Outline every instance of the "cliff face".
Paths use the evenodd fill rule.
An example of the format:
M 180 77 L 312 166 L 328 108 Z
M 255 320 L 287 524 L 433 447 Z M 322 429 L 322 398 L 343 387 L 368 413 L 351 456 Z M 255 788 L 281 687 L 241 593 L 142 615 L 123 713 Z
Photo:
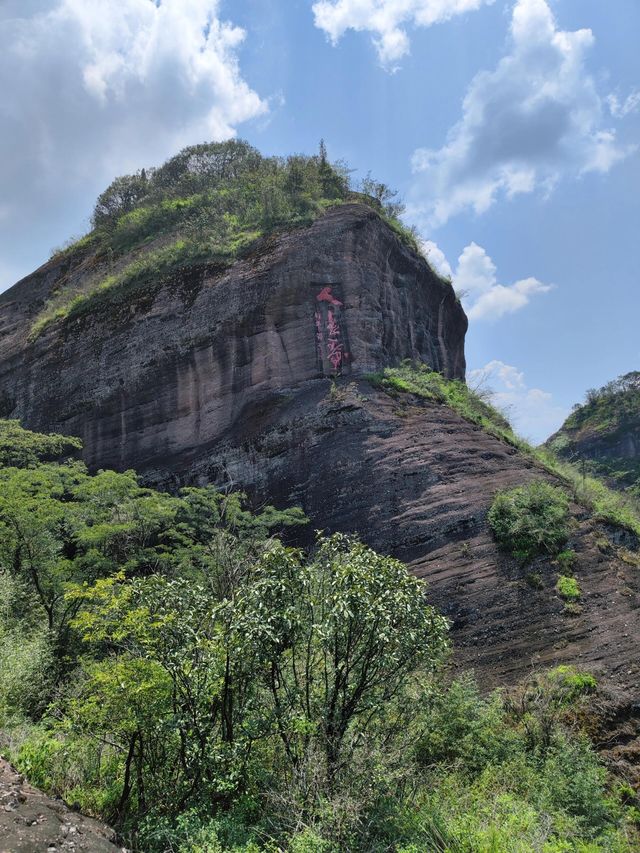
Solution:
M 464 378 L 464 337 L 467 320 L 450 287 L 435 276 L 424 261 L 406 248 L 375 212 L 363 205 L 351 204 L 334 208 L 310 227 L 269 239 L 255 252 L 223 273 L 204 268 L 190 269 L 147 292 L 139 292 L 121 303 L 104 303 L 95 313 L 60 325 L 53 324 L 31 344 L 28 340 L 29 329 L 44 300 L 70 272 L 67 264 L 47 266 L 0 297 L 0 397 L 3 415 L 18 418 L 30 428 L 53 429 L 82 437 L 89 466 L 164 468 L 167 459 L 189 459 L 280 403 L 289 391 L 323 376 L 363 374 L 407 358 L 420 359 L 451 378 Z
M 637 690 L 640 637 L 637 606 L 640 578 L 637 567 L 620 556 L 638 543 L 590 521 L 580 507 L 574 507 L 575 527 L 570 544 L 578 556 L 575 573 L 583 593 L 580 605 L 568 611 L 554 590 L 559 570 L 546 558 L 525 569 L 495 548 L 485 517 L 496 491 L 548 475 L 510 446 L 490 436 L 443 405 L 379 391 L 365 375 L 406 358 L 417 358 L 450 377 L 463 378 L 466 319 L 449 285 L 438 279 L 423 260 L 404 247 L 374 211 L 358 204 L 335 208 L 309 228 L 276 237 L 222 274 L 199 268 L 65 325 L 51 325 L 31 344 L 27 335 L 35 315 L 60 276 L 77 274 L 65 267 L 48 265 L 1 297 L 0 384 L 5 416 L 19 417 L 27 428 L 75 433 L 85 441 L 85 458 L 91 467 L 137 468 L 150 483 L 165 486 L 212 482 L 246 490 L 257 504 L 300 505 L 312 521 L 301 542 L 309 542 L 315 529 L 351 531 L 382 552 L 397 555 L 430 584 L 430 599 L 451 618 L 457 663 L 477 670 L 484 686 L 513 681 L 537 666 L 568 660 L 593 669 L 629 694 Z
M 618 378 L 601 389 L 590 391 L 586 403 L 575 408 L 558 432 L 551 436 L 547 443 L 556 453 L 565 458 L 583 462 L 594 474 L 604 477 L 612 487 L 630 491 L 640 497 L 640 372 L 632 372 Z

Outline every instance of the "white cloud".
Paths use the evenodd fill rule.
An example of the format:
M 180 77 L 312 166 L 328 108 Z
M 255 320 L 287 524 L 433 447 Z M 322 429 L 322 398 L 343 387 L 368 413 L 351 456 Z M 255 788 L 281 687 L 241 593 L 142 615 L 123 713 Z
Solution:
M 623 101 L 614 93 L 608 95 L 607 102 L 611 115 L 616 118 L 624 118 L 628 115 L 638 111 L 640 108 L 640 90 L 633 90 Z
M 393 69 L 398 61 L 409 52 L 410 46 L 406 28 L 411 25 L 426 27 L 446 21 L 456 16 L 479 9 L 483 5 L 491 5 L 495 0 L 318 0 L 313 5 L 316 26 L 325 31 L 334 45 L 350 29 L 370 32 L 380 60 L 384 66 Z
M 424 241 L 422 247 L 428 259 L 440 274 L 451 277 L 454 287 L 461 298 L 468 316 L 471 320 L 496 320 L 507 314 L 511 314 L 526 306 L 534 295 L 549 292 L 553 288 L 532 277 L 519 280 L 513 284 L 506 286 L 498 282 L 496 266 L 484 248 L 473 242 L 464 248 L 458 259 L 457 267 L 453 270 L 444 253 L 434 241 Z
M 448 278 L 452 278 L 452 269 L 444 253 L 435 242 L 428 240 L 421 241 L 421 248 L 424 255 L 427 259 L 429 263 L 440 275 Z
M 5 252 L 10 251 L 15 235 L 28 226 L 36 236 L 59 243 L 66 234 L 54 231 L 66 214 L 75 217 L 74 231 L 79 227 L 79 210 L 89 211 L 92 198 L 117 174 L 159 162 L 186 144 L 232 137 L 238 124 L 264 113 L 268 106 L 241 76 L 237 52 L 245 32 L 219 17 L 221 0 L 6 0 L 0 6 L 0 85 L 4 94 L 0 105 L 0 184 L 3 188 L 3 205 L 9 208 L 14 229 L 6 234 Z
M 490 392 L 492 403 L 506 414 L 516 431 L 535 443 L 541 443 L 558 428 L 569 414 L 569 410 L 555 403 L 551 394 L 541 389 L 528 387 L 523 372 L 514 367 L 498 360 L 493 360 L 481 368 L 468 371 L 467 381 L 470 387 Z
M 594 41 L 591 30 L 561 31 L 546 0 L 518 0 L 514 6 L 510 29 L 511 50 L 492 71 L 481 71 L 472 81 L 464 99 L 461 119 L 449 132 L 446 143 L 437 150 L 422 148 L 415 151 L 412 159 L 413 171 L 420 176 L 416 184 L 417 212 L 433 227 L 445 222 L 452 216 L 470 208 L 478 215 L 484 212 L 501 196 L 510 197 L 540 189 L 548 195 L 563 175 L 579 175 L 588 172 L 608 172 L 616 162 L 629 155 L 633 149 L 619 144 L 614 129 L 604 126 L 604 103 L 585 64 L 587 54 Z M 635 108 L 635 100 L 620 105 L 609 100 L 609 111 Z
M 470 319 L 487 319 L 496 320 L 504 315 L 513 313 L 524 307 L 529 303 L 531 296 L 548 292 L 551 288 L 533 277 L 518 281 L 509 287 L 498 284 L 494 285 L 486 292 L 480 295 L 476 301 L 471 305 L 467 312 Z

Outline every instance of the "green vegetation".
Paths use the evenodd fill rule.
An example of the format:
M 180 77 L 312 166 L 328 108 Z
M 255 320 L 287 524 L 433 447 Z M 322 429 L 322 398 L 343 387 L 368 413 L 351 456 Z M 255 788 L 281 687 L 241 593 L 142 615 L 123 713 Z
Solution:
M 564 575 L 570 575 L 578 558 L 574 550 L 565 550 L 556 555 L 556 560 L 555 560 L 560 570 L 560 573 Z
M 509 853 L 515 850 L 630 852 L 638 847 L 637 799 L 611 781 L 585 736 L 576 728 L 596 685 L 591 675 L 562 666 L 512 691 L 483 697 L 467 676 L 447 686 L 442 670 L 447 648 L 445 620 L 425 602 L 424 587 L 400 564 L 343 535 L 320 538 L 308 554 L 282 545 L 277 532 L 306 521 L 300 510 L 248 512 L 243 496 L 190 487 L 174 497 L 140 486 L 134 472 L 88 474 L 82 464 L 66 457 L 78 442 L 25 432 L 14 422 L 0 422 L 4 463 L 0 470 L 0 729 L 5 751 L 32 782 L 117 826 L 125 842 L 141 853 L 302 853 L 451 851 Z
M 564 491 L 543 481 L 535 481 L 526 485 L 497 493 L 488 514 L 488 521 L 494 535 L 499 544 L 519 559 L 527 562 L 540 554 L 557 554 L 567 540 L 570 532 L 569 520 L 569 499 Z
M 448 405 L 469 421 L 479 425 L 487 432 L 514 447 L 530 458 L 543 469 L 561 479 L 574 500 L 588 509 L 594 519 L 624 528 L 640 536 L 640 503 L 630 495 L 621 494 L 611 489 L 602 481 L 586 474 L 582 467 L 559 458 L 554 451 L 546 447 L 533 447 L 514 433 L 506 418 L 489 404 L 490 395 L 474 391 L 461 382 L 446 379 L 425 365 L 406 363 L 398 368 L 388 368 L 381 373 L 368 377 L 377 385 L 394 393 L 407 393 Z
M 626 421 L 632 421 L 637 419 L 640 405 L 640 372 L 635 371 L 619 377 L 599 389 L 591 389 L 587 391 L 585 404 L 575 406 L 572 413 L 567 419 L 564 426 L 567 430 L 576 431 L 588 430 L 601 432 L 608 431 Z
M 70 455 L 81 448 L 81 443 L 77 438 L 54 434 L 44 435 L 26 430 L 20 427 L 19 421 L 0 419 L 0 467 L 31 468 L 36 466 L 39 462 L 56 459 Z
M 75 277 L 68 275 L 33 324 L 30 337 L 35 338 L 53 321 L 60 321 L 93 311 L 101 305 L 127 299 L 135 292 L 153 290 L 177 270 L 195 265 L 225 267 L 246 253 L 261 238 L 277 230 L 307 226 L 330 206 L 356 200 L 373 206 L 404 242 L 419 251 L 414 234 L 399 221 L 403 208 L 389 188 L 367 176 L 356 193 L 350 187 L 350 171 L 344 163 L 330 163 L 323 142 L 317 156 L 264 157 L 244 141 L 233 140 L 187 147 L 160 167 L 117 178 L 99 197 L 93 215 L 93 231 L 58 253 L 82 264 L 82 273 Z
M 468 420 L 479 425 L 488 432 L 515 444 L 519 441 L 514 434 L 506 418 L 477 393 L 473 391 L 462 381 L 450 380 L 422 364 L 413 364 L 408 362 L 397 368 L 386 368 L 383 372 L 369 375 L 370 381 L 388 391 L 412 394 L 425 399 L 445 404 L 456 411 Z
M 626 374 L 598 389 L 588 390 L 584 404 L 576 405 L 558 433 L 547 443 L 551 450 L 564 458 L 580 461 L 581 466 L 590 474 L 604 479 L 617 489 L 625 491 L 633 497 L 640 498 L 640 459 L 620 454 L 619 445 L 632 435 L 640 436 L 640 371 Z M 597 459 L 593 452 L 593 447 L 597 447 Z
M 560 575 L 556 584 L 556 590 L 559 596 L 570 602 L 576 601 L 580 598 L 581 592 L 577 581 L 575 578 L 565 575 Z

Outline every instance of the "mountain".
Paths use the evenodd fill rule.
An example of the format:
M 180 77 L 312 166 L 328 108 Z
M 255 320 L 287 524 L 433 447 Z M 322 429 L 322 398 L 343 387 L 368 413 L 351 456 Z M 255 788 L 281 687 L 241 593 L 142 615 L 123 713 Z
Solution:
M 576 406 L 561 428 L 547 442 L 547 446 L 562 458 L 578 461 L 594 474 L 607 480 L 612 487 L 640 497 L 640 372 L 632 371 L 596 390 L 589 390 L 585 403 Z
M 309 529 L 352 532 L 380 551 L 399 557 L 429 582 L 431 599 L 451 618 L 458 664 L 477 668 L 488 685 L 512 682 L 537 665 L 578 660 L 626 691 L 636 690 L 640 644 L 637 627 L 638 571 L 618 553 L 638 545 L 634 534 L 601 522 L 575 501 L 569 547 L 576 553 L 581 600 L 570 608 L 557 590 L 558 568 L 549 555 L 525 566 L 498 548 L 486 520 L 496 492 L 540 480 L 559 481 L 536 456 L 522 450 L 504 424 L 496 424 L 464 387 L 466 318 L 450 283 L 438 277 L 379 203 L 347 194 L 316 206 L 312 215 L 264 228 L 238 250 L 204 256 L 158 261 L 158 243 L 185 232 L 185 220 L 174 220 L 175 209 L 191 211 L 196 202 L 161 198 L 148 203 L 148 196 L 113 215 L 103 199 L 97 230 L 0 296 L 0 416 L 19 419 L 27 428 L 79 436 L 88 468 L 136 469 L 149 484 L 173 490 L 183 485 L 211 483 L 247 492 L 255 505 L 300 506 L 312 521 Z M 451 396 L 420 392 L 420 371 L 386 380 L 384 372 L 406 361 L 426 365 L 454 389 Z M 177 165 L 178 181 L 196 180 L 183 159 Z M 315 181 L 323 162 L 302 163 Z M 234 172 L 224 187 L 243 185 Z M 289 181 L 291 164 L 285 165 L 283 182 Z M 450 405 L 463 397 L 467 409 Z M 297 540 L 308 545 L 312 532 Z
M 32 782 L 114 825 L 138 850 L 261 849 L 253 842 L 275 816 L 284 815 L 278 850 L 399 849 L 400 838 L 418 839 L 402 849 L 456 849 L 460 836 L 451 815 L 417 811 L 419 800 L 458 807 L 478 783 L 467 849 L 510 849 L 514 831 L 526 839 L 604 838 L 602 851 L 636 818 L 640 731 L 638 597 L 640 593 L 640 518 L 625 500 L 551 452 L 530 447 L 513 433 L 506 419 L 464 384 L 466 317 L 451 284 L 431 270 L 386 187 L 369 180 L 363 194 L 350 191 L 345 170 L 319 157 L 264 158 L 244 142 L 188 148 L 159 169 L 117 179 L 98 199 L 90 231 L 0 297 L 0 466 L 4 572 L 2 656 L 7 708 L 30 719 L 3 718 L 0 740 Z M 28 817 L 30 798 L 71 826 L 75 822 L 2 765 L 13 827 Z M 448 625 L 425 604 L 423 590 L 390 555 L 428 582 L 427 600 L 447 617 L 452 643 L 451 665 L 429 680 Z M 311 801 L 338 815 L 318 827 L 288 825 Z M 110 849 L 108 829 L 80 821 L 86 843 Z M 486 819 L 486 802 L 501 799 L 512 805 L 498 821 L 501 842 Z M 357 758 L 338 763 L 336 701 L 341 703 L 341 739 Z M 616 773 L 608 787 L 594 747 Z M 374 742 L 399 739 L 383 759 Z M 347 790 L 350 815 L 344 827 L 339 804 Z M 270 538 L 271 530 L 302 551 L 284 549 Z M 390 804 L 402 818 L 389 831 Z M 420 816 L 409 835 L 403 824 L 414 813 Z M 255 812 L 246 824 L 232 809 Z M 356 534 L 363 546 L 338 534 Z

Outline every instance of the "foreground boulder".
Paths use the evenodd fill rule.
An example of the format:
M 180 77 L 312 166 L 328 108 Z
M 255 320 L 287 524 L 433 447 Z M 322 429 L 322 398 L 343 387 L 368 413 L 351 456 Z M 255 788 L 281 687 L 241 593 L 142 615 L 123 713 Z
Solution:
M 5 761 L 0 758 L 0 853 L 72 853 L 126 853 L 123 848 L 115 844 L 115 833 L 110 828 L 98 821 L 84 816 L 71 810 L 61 801 L 47 796 L 29 784 Z

